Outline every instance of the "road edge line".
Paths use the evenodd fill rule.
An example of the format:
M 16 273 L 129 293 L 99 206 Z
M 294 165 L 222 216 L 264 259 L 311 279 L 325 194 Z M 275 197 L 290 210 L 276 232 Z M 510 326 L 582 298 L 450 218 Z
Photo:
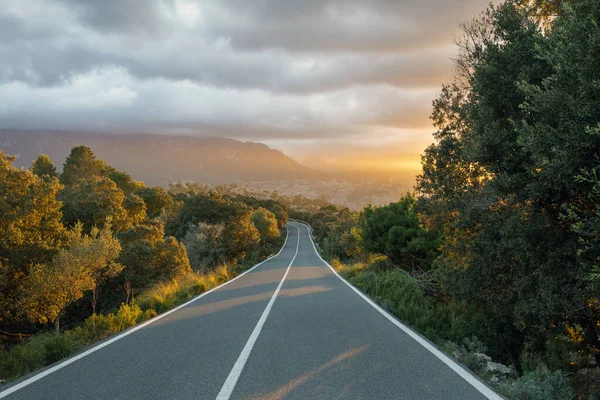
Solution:
M 95 345 L 89 349 L 83 352 L 73 356 L 63 361 L 58 364 L 48 368 L 21 382 L 13 385 L 0 392 L 0 399 L 5 397 L 65 367 L 105 347 L 145 327 L 179 310 L 218 289 L 240 278 L 266 262 L 279 256 L 285 247 L 287 243 L 290 231 L 286 229 L 286 238 L 284 243 L 277 254 L 269 257 L 245 271 L 241 274 L 209 290 L 198 295 L 184 303 L 172 309 L 158 315 L 142 323 L 122 332 L 111 338 Z
M 445 354 L 431 343 L 402 322 L 375 303 L 367 296 L 341 276 L 328 262 L 324 260 L 317 249 L 312 236 L 312 227 L 307 222 L 296 220 L 291 221 L 305 225 L 308 229 L 308 234 L 316 254 L 332 271 L 337 277 L 381 314 L 435 356 L 476 389 L 490 400 L 504 400 L 504 398 L 496 393 L 484 383 L 468 371 L 462 366 Z
M 298 226 L 295 226 L 298 231 L 297 246 L 295 254 L 287 268 L 285 273 L 251 334 L 236 361 L 217 396 L 215 400 L 229 400 L 235 388 L 247 361 L 258 338 L 267 319 L 273 305 L 284 283 L 293 263 L 295 260 L 299 250 L 300 234 L 300 230 Z

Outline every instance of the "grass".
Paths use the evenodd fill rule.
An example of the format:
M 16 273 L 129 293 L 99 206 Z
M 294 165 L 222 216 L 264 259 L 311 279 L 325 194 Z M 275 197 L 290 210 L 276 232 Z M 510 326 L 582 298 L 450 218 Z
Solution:
M 0 379 L 6 381 L 10 381 L 68 356 L 81 348 L 81 343 L 77 338 L 67 335 L 49 332 L 36 335 L 29 338 L 22 343 L 13 347 L 10 351 L 4 351 L 0 352 L 0 368 L 1 374 Z
M 189 300 L 195 296 L 213 288 L 231 279 L 235 274 L 230 266 L 222 265 L 209 272 L 204 274 L 200 274 L 192 272 L 170 282 L 166 282 L 160 283 L 138 295 L 137 302 L 141 308 L 148 310 L 152 309 L 159 313 L 166 311 Z

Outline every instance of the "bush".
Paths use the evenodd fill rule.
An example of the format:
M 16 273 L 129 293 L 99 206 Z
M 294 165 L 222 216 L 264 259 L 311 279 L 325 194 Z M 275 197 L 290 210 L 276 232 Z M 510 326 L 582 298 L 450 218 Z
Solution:
M 502 384 L 500 389 L 507 397 L 513 400 L 569 400 L 575 397 L 574 392 L 570 384 L 568 376 L 564 373 L 560 371 L 550 371 L 544 368 L 541 368 L 534 371 L 529 372 L 518 378 L 515 382 Z
M 410 276 L 398 270 L 391 270 L 380 272 L 376 272 L 369 266 L 357 275 L 349 280 L 351 283 L 369 295 L 375 297 L 381 302 L 385 302 L 386 307 L 400 319 L 410 325 L 415 325 L 431 306 L 430 302 L 425 297 L 422 291 Z
M 68 356 L 76 351 L 80 348 L 80 343 L 76 338 L 62 334 L 57 334 L 52 332 L 50 333 L 44 333 L 33 336 L 28 344 L 31 349 L 38 347 L 39 348 L 39 352 L 44 354 L 44 364 L 50 364 L 60 360 Z
M 354 263 L 356 264 L 344 265 L 341 271 L 338 271 L 346 280 L 351 281 L 355 278 L 359 276 L 362 271 L 365 267 L 365 264 L 359 263 Z
M 112 323 L 113 315 L 111 314 L 106 315 L 102 314 L 94 314 L 86 319 L 83 324 L 70 332 L 70 334 L 78 338 L 83 344 L 90 344 L 106 338 L 112 333 Z
M 344 267 L 338 259 L 334 258 L 331 262 L 331 265 L 335 271 L 339 273 L 340 272 L 342 271 Z
M 142 311 L 140 307 L 135 303 L 128 305 L 123 303 L 120 307 L 116 315 L 111 313 L 106 315 L 102 314 L 94 314 L 84 321 L 83 325 L 76 328 L 67 334 L 79 339 L 82 343 L 89 344 L 106 338 L 112 334 L 114 334 L 133 326 L 138 323 L 157 315 L 155 310 L 150 310 Z
M 15 379 L 20 376 L 34 371 L 46 365 L 50 364 L 70 355 L 80 348 L 80 343 L 76 338 L 65 335 L 52 332 L 35 335 L 30 338 L 23 343 L 14 347 L 8 351 L 0 351 L 0 379 L 7 380 Z

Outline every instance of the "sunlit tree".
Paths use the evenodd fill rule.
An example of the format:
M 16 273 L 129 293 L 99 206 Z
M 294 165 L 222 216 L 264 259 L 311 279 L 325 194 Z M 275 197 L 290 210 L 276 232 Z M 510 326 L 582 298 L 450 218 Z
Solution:
M 273 242 L 277 240 L 280 236 L 280 232 L 278 227 L 277 220 L 274 214 L 264 208 L 260 207 L 252 213 L 251 220 L 254 225 L 258 230 L 260 234 L 262 241 L 266 243 Z
M 61 186 L 56 178 L 50 176 L 41 178 L 29 171 L 18 169 L 12 165 L 15 159 L 0 152 L 0 294 L 0 322 L 18 318 L 18 311 L 16 307 L 19 291 L 26 275 L 28 266 L 32 264 L 49 262 L 60 246 L 64 236 L 64 228 L 61 222 L 61 203 L 56 199 Z
M 46 264 L 35 264 L 30 268 L 21 299 L 21 305 L 30 321 L 43 323 L 50 322 L 54 324 L 57 333 L 60 329 L 60 320 L 67 306 L 73 302 L 83 297 L 84 292 L 95 289 L 103 281 L 118 274 L 122 270 L 122 266 L 116 262 L 121 250 L 120 242 L 114 238 L 109 226 L 102 229 L 93 228 L 88 236 L 84 233 L 82 224 L 78 223 L 67 232 L 67 239 L 68 247 L 58 251 L 51 262 Z

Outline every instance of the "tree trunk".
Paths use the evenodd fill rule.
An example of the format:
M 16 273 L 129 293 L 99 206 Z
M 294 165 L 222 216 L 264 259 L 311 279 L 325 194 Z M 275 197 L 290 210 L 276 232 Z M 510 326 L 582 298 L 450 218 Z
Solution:
M 129 300 L 132 292 L 131 287 L 131 283 L 132 282 L 128 281 L 124 284 L 124 289 L 126 297 L 126 304 L 129 304 Z
M 92 290 L 92 296 L 91 303 L 93 314 L 96 314 L 96 310 L 98 293 L 98 288 L 95 284 Z
M 60 332 L 60 319 L 62 315 L 63 310 L 61 310 L 58 314 L 56 318 L 55 317 L 54 326 L 56 334 L 59 334 Z

